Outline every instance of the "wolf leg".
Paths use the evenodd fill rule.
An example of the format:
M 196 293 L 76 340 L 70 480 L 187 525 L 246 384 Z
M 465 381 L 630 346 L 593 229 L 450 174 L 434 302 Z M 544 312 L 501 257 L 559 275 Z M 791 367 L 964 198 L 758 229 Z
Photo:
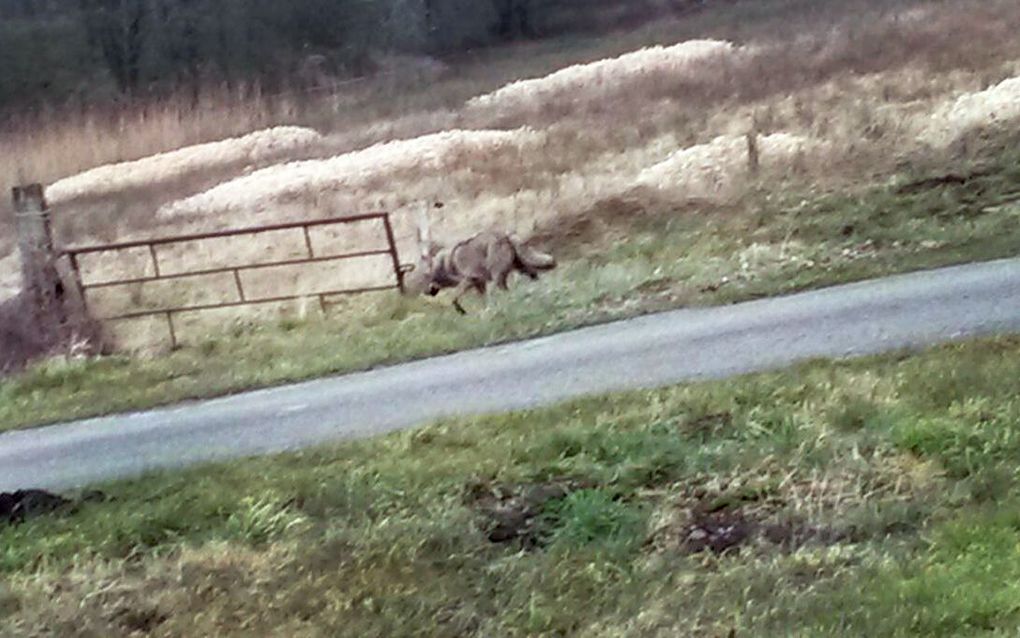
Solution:
M 474 288 L 484 294 L 485 286 L 484 281 L 480 282 L 473 279 L 464 279 L 459 283 L 454 292 L 453 305 L 456 310 L 463 315 L 468 314 L 461 304 L 462 297 L 470 290 Z
M 520 262 L 518 266 L 518 270 L 524 275 L 528 277 L 532 280 L 537 280 L 539 273 L 534 269 L 530 267 L 522 262 Z
M 474 288 L 481 296 L 485 296 L 487 292 L 487 282 L 484 280 L 475 280 L 473 283 Z
M 539 270 L 523 259 L 517 254 L 514 264 L 517 270 L 528 277 L 533 280 L 538 280 Z
M 512 271 L 510 269 L 506 269 L 501 272 L 497 280 L 497 286 L 502 290 L 506 291 L 509 289 L 508 284 L 509 277 Z

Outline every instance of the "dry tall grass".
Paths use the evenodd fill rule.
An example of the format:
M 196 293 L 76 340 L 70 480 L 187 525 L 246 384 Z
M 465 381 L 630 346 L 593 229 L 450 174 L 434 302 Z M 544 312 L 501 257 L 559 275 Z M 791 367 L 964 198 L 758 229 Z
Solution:
M 333 192 L 344 190 L 354 195 L 363 190 L 385 190 L 392 184 L 398 184 L 436 174 L 442 174 L 466 166 L 483 164 L 488 157 L 510 154 L 519 154 L 541 143 L 543 135 L 529 130 L 505 131 L 466 131 L 454 130 L 407 140 L 393 141 L 329 159 L 284 164 L 264 169 L 224 183 L 210 190 L 164 207 L 157 212 L 157 216 L 171 220 L 182 217 L 213 216 L 236 213 L 246 216 L 258 216 L 271 207 L 277 210 L 287 199 L 328 197 Z
M 103 110 L 27 114 L 0 127 L 0 187 L 6 194 L 14 186 L 30 182 L 51 183 L 106 164 L 140 159 L 190 145 L 247 133 L 288 119 L 276 106 L 254 99 L 242 107 L 231 101 L 211 99 L 195 108 L 183 101 L 171 100 L 155 105 L 147 105 L 114 113 Z M 6 197 L 0 201 L 0 230 L 10 227 L 9 202 Z M 11 244 L 0 239 L 0 255 L 10 250 Z
M 555 107 L 568 110 L 576 103 L 595 103 L 605 99 L 607 94 L 619 94 L 635 84 L 641 84 L 651 78 L 667 78 L 678 83 L 691 75 L 704 76 L 706 67 L 716 60 L 728 60 L 736 53 L 732 43 L 715 40 L 692 40 L 669 47 L 651 47 L 617 57 L 568 67 L 543 77 L 513 82 L 493 92 L 471 99 L 466 106 L 469 113 L 490 114 L 504 114 L 508 111 L 537 113 Z
M 284 158 L 319 143 L 322 137 L 314 130 L 298 127 L 276 127 L 234 138 L 187 147 L 128 162 L 104 165 L 55 182 L 46 189 L 48 203 L 58 205 L 65 202 L 108 196 L 141 188 L 160 186 L 169 178 L 179 179 L 193 173 L 239 166 L 245 167 L 270 160 Z
M 377 122 L 376 114 L 391 111 L 377 105 L 396 103 L 391 76 L 336 86 L 336 93 L 288 93 L 269 96 L 256 87 L 242 86 L 230 90 L 213 88 L 196 97 L 190 96 L 112 107 L 108 105 L 82 109 L 58 108 L 24 113 L 0 122 L 0 189 L 7 193 L 14 186 L 35 181 L 50 185 L 100 167 L 139 160 L 191 146 L 212 143 L 277 126 L 302 126 L 324 131 L 354 127 Z M 70 241 L 101 236 L 110 239 L 133 230 L 136 225 L 143 232 L 150 227 L 145 221 L 160 203 L 188 194 L 188 180 L 158 179 L 152 184 L 100 198 L 103 210 L 141 209 L 124 224 L 111 223 L 106 219 L 74 221 L 63 238 Z M 8 198 L 0 198 L 0 256 L 13 249 L 10 236 L 11 212 Z M 235 171 L 212 171 L 209 176 L 193 178 L 195 190 L 204 188 L 235 175 Z M 75 217 L 89 217 L 88 206 L 83 211 L 75 200 Z M 407 89 L 412 91 L 423 78 L 409 78 Z M 358 144 L 357 136 L 352 136 L 350 144 Z M 320 154 L 311 150 L 308 157 Z
M 1012 77 L 986 90 L 966 93 L 935 110 L 930 120 L 923 124 L 922 139 L 937 146 L 951 144 L 957 139 L 976 129 L 1006 125 L 1020 118 L 1020 77 Z
M 776 133 L 759 139 L 736 136 L 721 136 L 709 143 L 686 148 L 674 153 L 668 158 L 642 171 L 635 180 L 637 185 L 651 187 L 677 198 L 724 202 L 739 194 L 740 183 L 754 168 L 772 177 L 775 169 L 789 169 L 794 162 L 800 162 L 801 172 L 806 171 L 806 163 L 822 151 L 820 142 L 787 133 Z

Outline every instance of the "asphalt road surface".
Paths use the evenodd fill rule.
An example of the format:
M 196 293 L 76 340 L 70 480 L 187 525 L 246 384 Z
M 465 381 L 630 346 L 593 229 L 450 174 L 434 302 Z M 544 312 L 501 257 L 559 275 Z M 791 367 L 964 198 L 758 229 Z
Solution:
M 660 386 L 776 368 L 809 358 L 857 356 L 987 334 L 1020 332 L 1020 260 L 1015 259 L 924 272 L 724 307 L 674 311 L 502 346 L 475 350 L 373 371 L 320 380 L 136 414 L 120 415 L 0 435 L 0 491 L 29 487 L 63 489 L 203 462 L 291 450 L 350 438 L 367 437 L 427 423 L 446 416 L 500 412 L 551 404 L 582 395 Z

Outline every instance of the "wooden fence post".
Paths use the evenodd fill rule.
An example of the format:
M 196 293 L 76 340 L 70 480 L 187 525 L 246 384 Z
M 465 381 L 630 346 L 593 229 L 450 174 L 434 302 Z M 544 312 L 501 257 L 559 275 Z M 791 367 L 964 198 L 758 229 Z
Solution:
M 748 153 L 748 172 L 753 177 L 758 177 L 760 170 L 760 152 L 758 142 L 758 134 L 756 129 L 747 134 L 746 138 Z
M 17 247 L 21 257 L 21 279 L 24 290 L 43 302 L 48 302 L 54 291 L 54 285 L 59 282 L 53 263 L 55 259 L 53 252 L 53 232 L 50 225 L 50 218 L 42 185 L 34 184 L 30 186 L 14 187 L 13 191 L 14 209 L 14 229 L 17 239 Z
M 22 276 L 22 293 L 27 305 L 25 309 L 43 341 L 54 345 L 67 346 L 70 350 L 82 353 L 100 351 L 105 346 L 100 326 L 89 317 L 78 271 L 67 257 L 60 258 L 54 245 L 50 215 L 43 187 L 37 183 L 23 187 L 15 187 L 12 192 L 15 220 L 15 229 Z
M 24 291 L 38 316 L 48 329 L 56 329 L 66 323 L 67 317 L 63 304 L 64 286 L 57 269 L 50 219 L 42 185 L 34 184 L 23 187 L 15 187 L 12 194 L 14 207 L 15 229 L 19 252 Z
M 748 174 L 753 178 L 757 178 L 760 172 L 761 162 L 759 139 L 762 127 L 760 121 L 759 114 L 756 112 L 752 114 L 749 130 L 746 136 Z

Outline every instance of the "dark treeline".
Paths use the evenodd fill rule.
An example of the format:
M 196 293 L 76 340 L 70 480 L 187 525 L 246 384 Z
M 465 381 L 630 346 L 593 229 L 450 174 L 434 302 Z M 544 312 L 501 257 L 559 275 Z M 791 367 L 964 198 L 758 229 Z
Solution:
M 607 15 L 618 20 L 621 8 L 629 12 L 671 9 L 690 4 L 691 0 L 101 0 L 0 0 L 0 108 L 34 103 L 69 101 L 93 102 L 128 96 L 155 95 L 198 89 L 211 83 L 220 85 L 257 80 L 262 86 L 290 88 L 308 80 L 309 75 L 342 79 L 372 72 L 376 57 L 387 52 L 439 55 L 511 40 L 603 27 Z

